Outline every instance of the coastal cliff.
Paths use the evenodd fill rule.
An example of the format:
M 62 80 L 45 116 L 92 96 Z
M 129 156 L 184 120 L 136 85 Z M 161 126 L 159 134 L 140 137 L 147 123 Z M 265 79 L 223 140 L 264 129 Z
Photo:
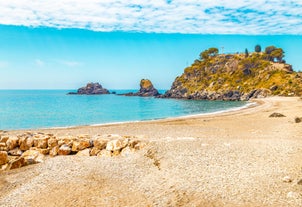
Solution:
M 302 96 L 302 73 L 293 71 L 292 66 L 283 61 L 284 53 L 282 49 L 271 46 L 266 48 L 264 52 L 259 51 L 251 53 L 246 52 L 242 54 L 218 54 L 218 48 L 211 48 L 205 51 L 200 54 L 200 59 L 196 60 L 193 64 L 185 69 L 183 74 L 175 79 L 170 89 L 161 97 L 166 98 L 196 99 L 209 100 L 248 100 L 251 98 L 256 98 L 265 97 L 273 95 L 290 96 Z

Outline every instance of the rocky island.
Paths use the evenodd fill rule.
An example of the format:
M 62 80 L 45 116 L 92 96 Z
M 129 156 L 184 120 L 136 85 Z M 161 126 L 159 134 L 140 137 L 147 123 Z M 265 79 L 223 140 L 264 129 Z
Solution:
M 106 94 L 110 94 L 110 92 L 105 88 L 103 88 L 101 84 L 97 83 L 89 83 L 84 87 L 82 87 L 77 90 L 77 92 L 69 92 L 68 95 L 97 95 Z
M 160 95 L 157 89 L 155 89 L 151 81 L 147 79 L 142 79 L 140 82 L 140 90 L 138 92 L 134 93 L 129 93 L 123 94 L 121 95 L 130 96 L 135 96 L 148 97 L 153 96 L 155 97 Z
M 250 53 L 246 50 L 243 54 L 219 54 L 218 48 L 210 48 L 204 51 L 200 55 L 200 59 L 196 60 L 193 64 L 185 69 L 183 74 L 175 79 L 170 90 L 160 97 L 167 98 L 195 99 L 206 100 L 246 100 L 274 95 L 287 96 L 302 96 L 302 73 L 293 71 L 292 66 L 288 64 L 283 60 L 284 54 L 283 50 L 274 46 L 267 47 L 264 52 L 261 52 L 261 47 L 257 45 L 254 52 Z

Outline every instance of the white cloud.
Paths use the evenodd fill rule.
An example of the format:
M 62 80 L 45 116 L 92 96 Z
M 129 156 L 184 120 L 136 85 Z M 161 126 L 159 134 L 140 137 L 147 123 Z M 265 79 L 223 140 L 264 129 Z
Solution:
M 302 34 L 302 0 L 282 1 L 278 0 L 240 0 L 236 1 L 226 0 L 133 0 L 124 1 L 116 0 L 91 0 L 87 1 L 77 0 L 62 0 L 58 1 L 48 0 L 11 0 L 9 1 L 0 1 L 0 24 L 6 24 L 30 26 L 45 26 L 61 28 L 82 28 L 100 31 L 132 31 L 147 32 L 176 33 L 229 34 L 233 33 L 238 34 Z

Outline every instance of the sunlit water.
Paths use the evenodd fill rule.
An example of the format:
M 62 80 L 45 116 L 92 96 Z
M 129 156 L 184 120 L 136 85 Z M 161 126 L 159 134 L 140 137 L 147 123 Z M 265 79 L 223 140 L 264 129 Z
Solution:
M 174 99 L 161 99 L 146 97 L 130 97 L 114 95 L 99 95 L 95 96 L 77 95 L 66 95 L 68 91 L 62 90 L 2 90 L 0 93 L 0 129 L 4 130 L 15 129 L 31 129 L 74 126 L 83 125 L 89 125 L 130 121 L 151 120 L 164 118 L 215 112 L 243 106 L 247 103 L 245 102 L 213 101 L 180 100 Z M 116 90 L 117 93 L 123 93 L 128 91 L 122 91 Z

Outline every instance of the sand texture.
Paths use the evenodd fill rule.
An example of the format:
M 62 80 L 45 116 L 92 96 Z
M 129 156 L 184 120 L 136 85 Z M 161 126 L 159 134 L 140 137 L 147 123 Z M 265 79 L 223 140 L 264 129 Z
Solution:
M 0 206 L 164 206 L 218 206 L 236 207 L 247 206 L 256 206 L 291 207 L 302 206 L 302 149 L 302 123 L 295 123 L 295 117 L 302 117 L 302 100 L 298 98 L 289 98 L 273 97 L 258 100 L 257 106 L 237 111 L 220 114 L 153 121 L 90 127 L 79 127 L 67 129 L 59 129 L 37 130 L 58 135 L 99 134 L 114 134 L 135 136 L 149 144 L 143 149 L 125 156 L 105 157 L 58 156 L 46 159 L 44 163 L 32 165 L 18 169 L 0 172 Z M 268 116 L 275 112 L 282 113 L 287 117 L 273 118 Z M 21 131 L 11 131 L 10 134 L 17 134 Z

